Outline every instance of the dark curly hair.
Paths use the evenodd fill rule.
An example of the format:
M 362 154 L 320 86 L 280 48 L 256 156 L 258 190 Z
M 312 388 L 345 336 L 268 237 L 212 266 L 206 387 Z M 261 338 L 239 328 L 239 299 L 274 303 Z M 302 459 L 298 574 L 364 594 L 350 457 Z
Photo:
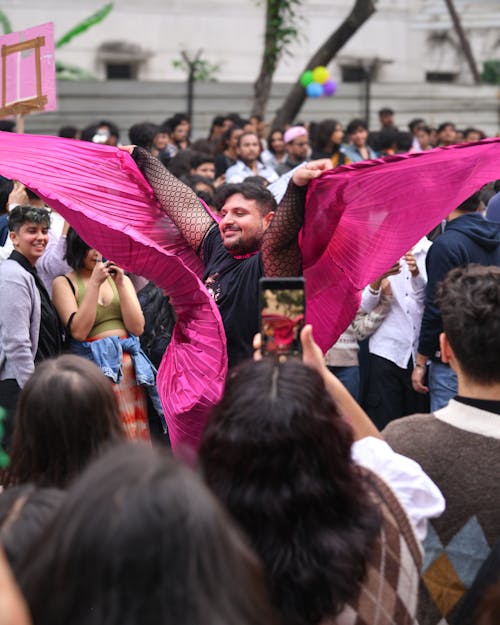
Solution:
M 266 359 L 260 362 L 249 362 L 230 373 L 223 399 L 216 408 L 203 437 L 199 455 L 206 481 L 247 533 L 265 565 L 274 602 L 287 623 L 295 625 L 312 625 L 341 612 L 346 602 L 355 598 L 365 574 L 365 564 L 381 526 L 380 514 L 370 500 L 360 471 L 351 460 L 352 429 L 338 414 L 319 374 L 296 360 L 278 364 Z
M 468 266 L 451 270 L 437 287 L 435 300 L 440 309 L 445 333 L 462 370 L 471 379 L 481 384 L 492 384 L 500 382 L 500 267 L 473 264 Z

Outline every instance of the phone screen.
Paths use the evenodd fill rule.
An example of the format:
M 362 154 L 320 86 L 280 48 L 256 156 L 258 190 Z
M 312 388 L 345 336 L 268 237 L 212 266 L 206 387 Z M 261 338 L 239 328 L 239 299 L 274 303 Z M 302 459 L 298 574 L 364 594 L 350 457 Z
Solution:
M 283 361 L 290 357 L 300 357 L 301 353 L 300 332 L 305 322 L 305 286 L 303 278 L 262 278 L 260 282 L 260 286 L 262 349 L 263 354 L 269 356 L 275 356 L 278 360 Z

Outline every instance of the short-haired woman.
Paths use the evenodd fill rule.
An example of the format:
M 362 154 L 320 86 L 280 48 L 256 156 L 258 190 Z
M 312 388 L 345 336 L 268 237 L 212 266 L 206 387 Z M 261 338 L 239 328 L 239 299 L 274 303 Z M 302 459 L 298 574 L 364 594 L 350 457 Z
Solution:
M 62 348 L 62 330 L 59 318 L 48 293 L 35 268 L 35 263 L 43 254 L 48 243 L 50 222 L 50 212 L 45 209 L 24 205 L 15 207 L 8 215 L 9 236 L 14 246 L 14 250 L 8 259 L 0 264 L 0 405 L 7 410 L 7 445 L 10 434 L 14 412 L 19 393 L 34 370 L 36 363 L 59 354 Z

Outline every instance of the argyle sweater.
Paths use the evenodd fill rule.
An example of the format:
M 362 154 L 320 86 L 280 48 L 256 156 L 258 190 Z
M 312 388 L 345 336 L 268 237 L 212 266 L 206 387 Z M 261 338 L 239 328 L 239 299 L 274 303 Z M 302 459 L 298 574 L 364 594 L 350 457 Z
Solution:
M 500 536 L 500 415 L 452 400 L 446 407 L 430 415 L 415 415 L 391 422 L 383 432 L 384 437 L 394 450 L 417 461 L 440 489 L 446 500 L 447 507 L 443 515 L 430 521 L 428 535 L 424 543 L 425 554 L 420 587 L 418 617 L 420 625 L 452 625 L 464 595 L 471 585 L 481 565 Z
M 360 584 L 360 591 L 355 601 L 345 607 L 341 614 L 334 620 L 324 620 L 321 625 L 417 625 L 416 614 L 422 552 L 408 517 L 396 496 L 387 484 L 373 472 L 363 469 L 372 499 L 380 509 L 383 519 L 381 531 L 375 543 L 367 563 L 365 580 Z

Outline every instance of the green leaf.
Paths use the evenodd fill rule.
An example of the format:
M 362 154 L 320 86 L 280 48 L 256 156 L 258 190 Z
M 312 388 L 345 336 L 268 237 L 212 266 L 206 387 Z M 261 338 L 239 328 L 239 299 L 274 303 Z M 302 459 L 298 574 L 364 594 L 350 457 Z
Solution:
M 483 67 L 482 79 L 485 83 L 492 84 L 500 85 L 500 60 L 488 60 L 484 62 Z
M 75 26 L 64 35 L 56 42 L 55 47 L 59 48 L 65 45 L 75 37 L 81 34 L 93 26 L 103 21 L 111 11 L 113 7 L 113 3 L 111 2 Z
M 2 27 L 3 31 L 4 34 L 8 34 L 13 32 L 12 27 L 10 21 L 7 16 L 4 12 L 0 10 L 0 23 Z

